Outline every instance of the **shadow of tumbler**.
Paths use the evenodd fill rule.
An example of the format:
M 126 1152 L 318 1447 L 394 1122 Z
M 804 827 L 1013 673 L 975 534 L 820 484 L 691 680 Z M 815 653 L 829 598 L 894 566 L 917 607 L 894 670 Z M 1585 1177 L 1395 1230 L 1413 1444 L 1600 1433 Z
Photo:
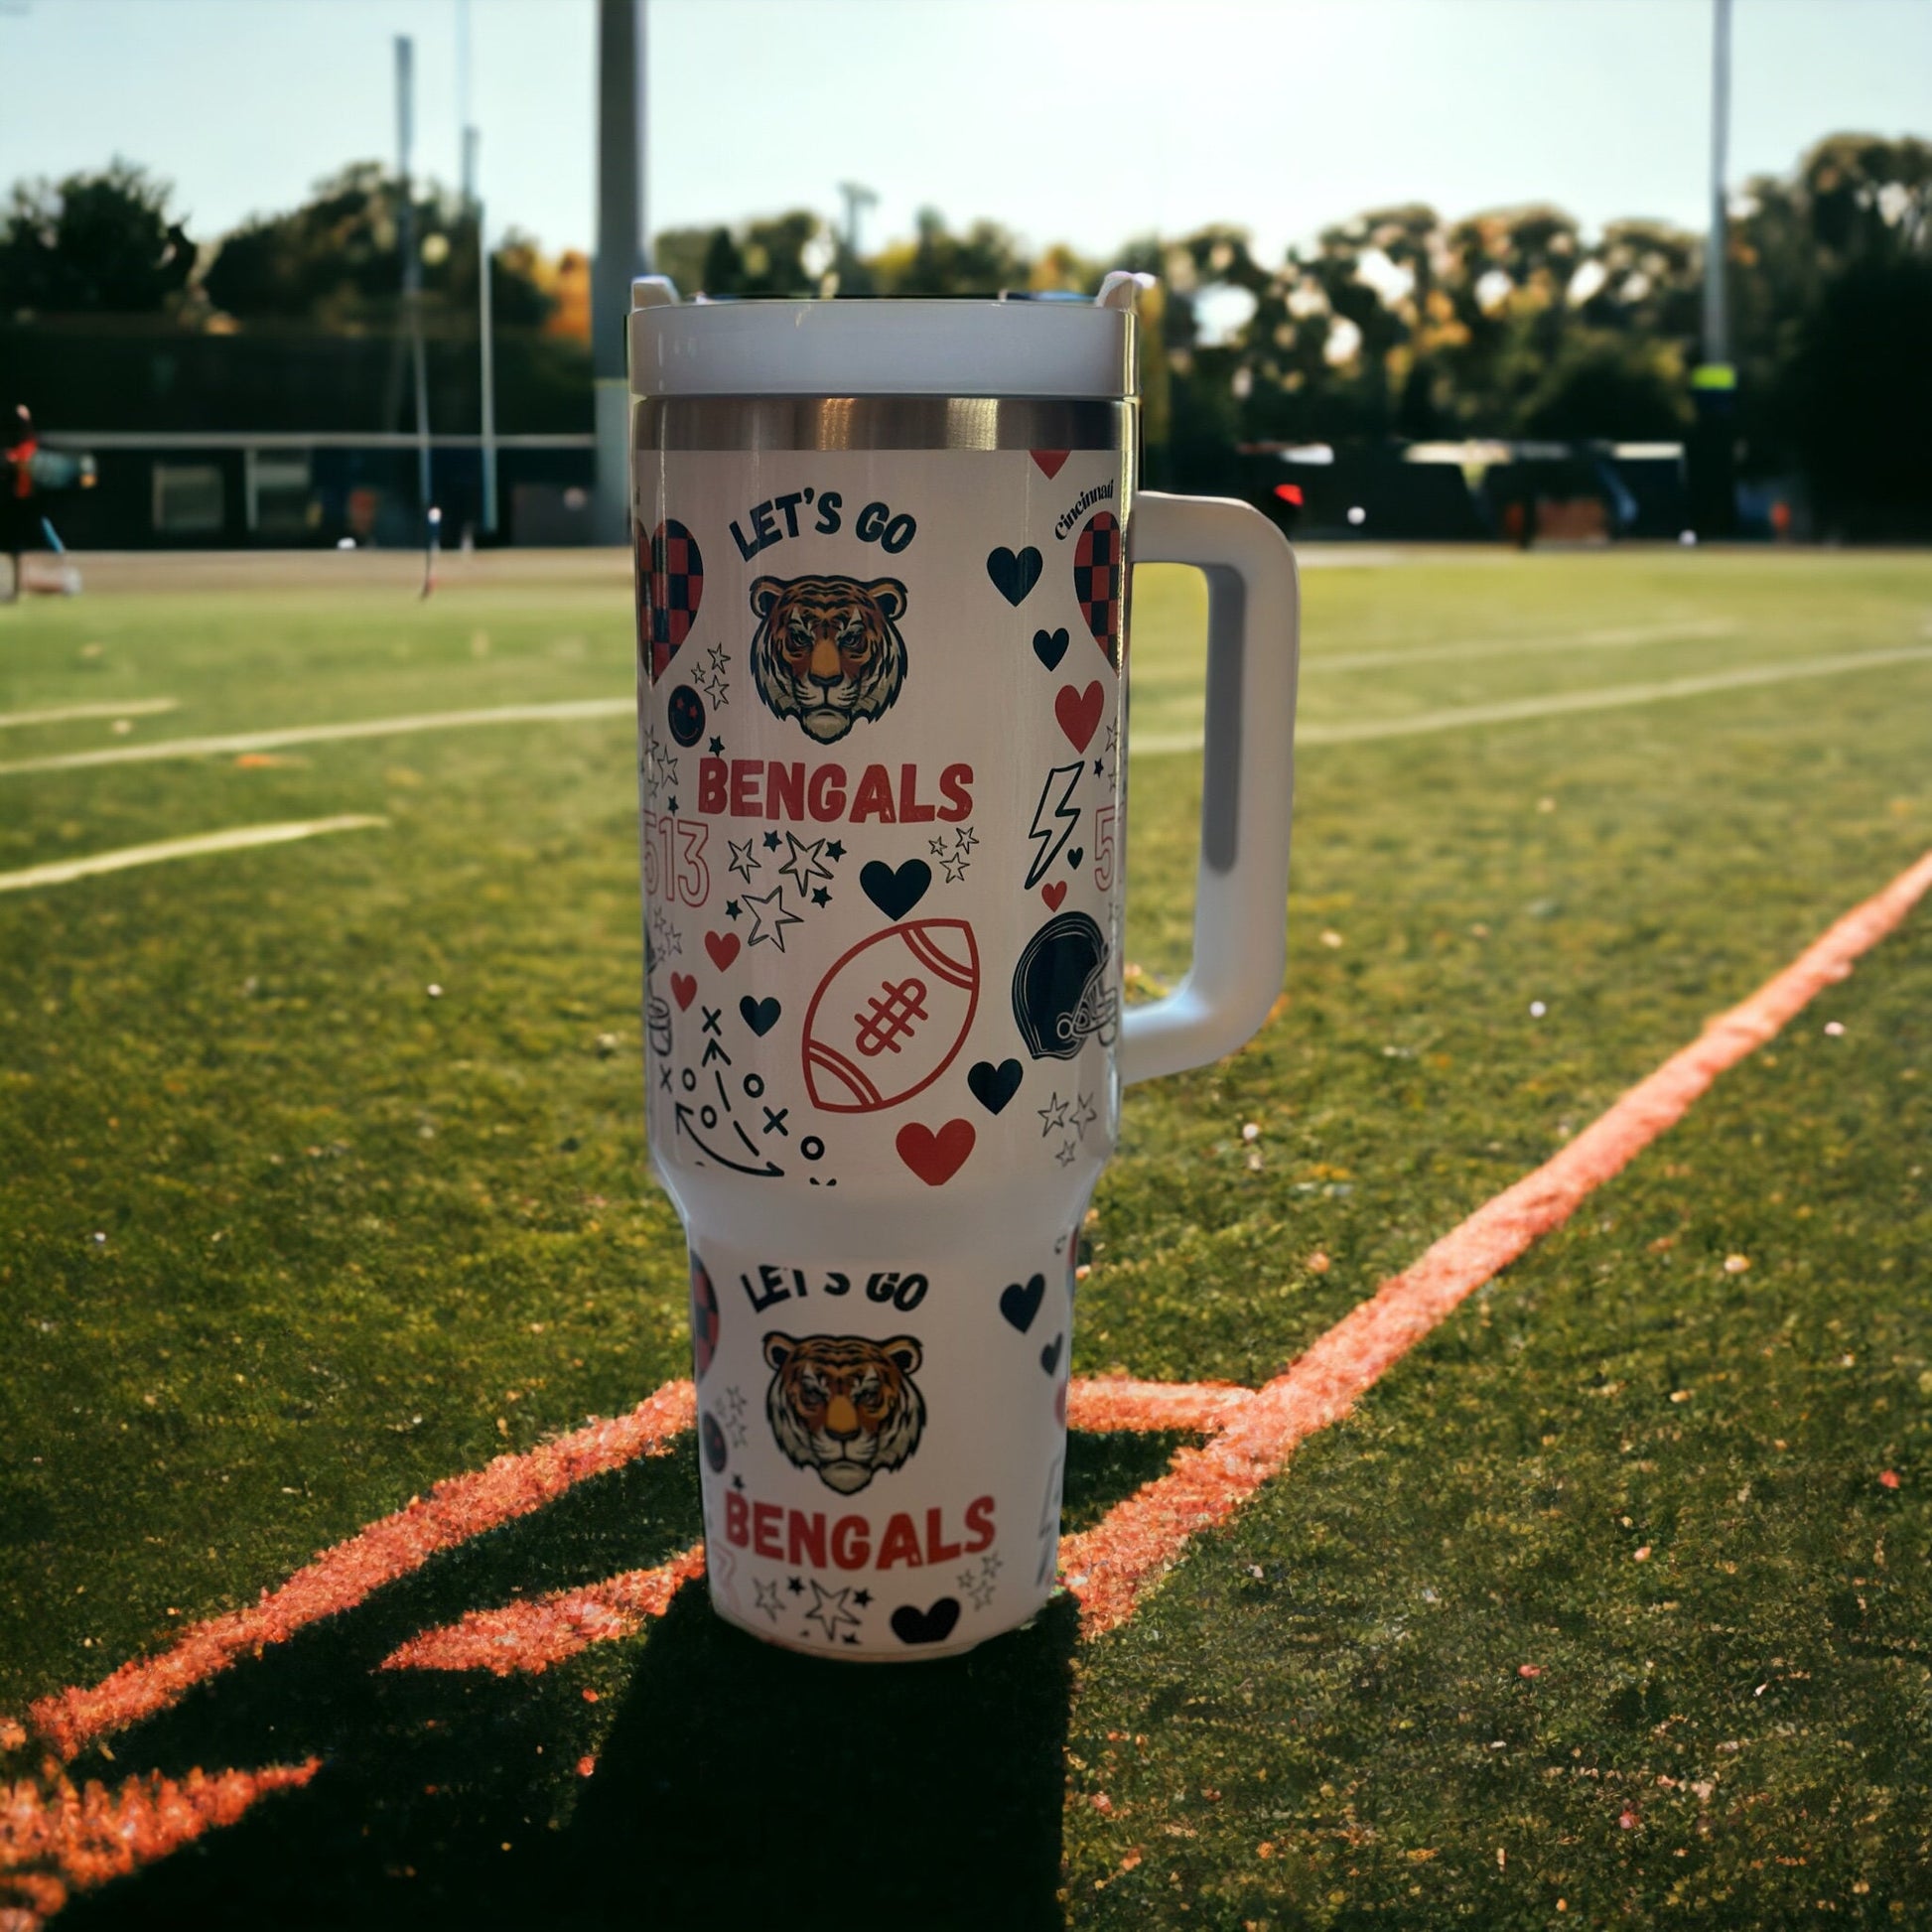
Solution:
M 1071 1598 L 1059 1596 L 1029 1625 L 958 1657 L 910 1664 L 836 1664 L 763 1645 L 713 1616 L 699 1584 L 682 1590 L 653 1634 L 572 1820 L 563 1861 L 591 1923 L 658 1928 L 783 1925 L 790 1932 L 864 1922 L 938 1928 L 1058 1928 L 1064 1762 L 1078 1614 Z

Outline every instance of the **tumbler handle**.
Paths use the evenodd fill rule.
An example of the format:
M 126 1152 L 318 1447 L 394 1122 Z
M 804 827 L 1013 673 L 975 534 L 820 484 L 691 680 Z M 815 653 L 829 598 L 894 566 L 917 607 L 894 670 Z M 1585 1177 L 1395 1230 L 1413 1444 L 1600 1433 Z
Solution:
M 1141 492 L 1132 512 L 1131 562 L 1186 563 L 1202 571 L 1209 589 L 1208 647 L 1200 852 L 1191 968 L 1173 995 L 1125 1013 L 1120 1053 L 1121 1077 L 1129 1082 L 1202 1066 L 1240 1047 L 1260 1029 L 1280 992 L 1286 965 L 1286 907 L 1294 769 L 1294 729 L 1299 653 L 1299 592 L 1296 559 L 1287 541 L 1259 511 L 1237 500 Z

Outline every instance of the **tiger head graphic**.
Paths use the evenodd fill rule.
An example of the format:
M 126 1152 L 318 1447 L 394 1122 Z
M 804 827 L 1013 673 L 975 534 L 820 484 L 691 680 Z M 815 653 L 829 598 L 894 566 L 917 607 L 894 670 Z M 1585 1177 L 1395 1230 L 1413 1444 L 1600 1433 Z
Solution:
M 897 701 L 906 676 L 906 648 L 897 625 L 906 607 L 906 586 L 892 577 L 865 582 L 849 577 L 812 575 L 788 580 L 761 576 L 751 585 L 750 606 L 759 621 L 751 651 L 753 680 L 763 703 L 780 718 L 795 718 L 808 737 L 825 746 L 844 738 L 858 719 L 877 720 Z
M 773 1373 L 766 1397 L 766 1412 L 779 1448 L 796 1466 L 815 1471 L 827 1486 L 844 1496 L 865 1488 L 877 1472 L 899 1468 L 917 1449 L 925 1422 L 924 1400 L 911 1378 L 923 1362 L 920 1342 L 901 1335 L 879 1343 L 865 1337 L 816 1335 L 799 1339 L 776 1331 L 764 1336 L 763 1353 Z

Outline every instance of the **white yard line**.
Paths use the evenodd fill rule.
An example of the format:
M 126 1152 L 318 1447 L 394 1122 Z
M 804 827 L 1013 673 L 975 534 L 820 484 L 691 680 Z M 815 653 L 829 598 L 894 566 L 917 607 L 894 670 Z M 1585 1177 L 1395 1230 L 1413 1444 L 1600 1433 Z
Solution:
M 34 711 L 0 713 L 0 730 L 99 719 L 114 719 L 153 715 L 176 709 L 180 701 L 173 698 L 135 699 L 119 704 L 97 702 Z
M 345 831 L 384 826 L 386 819 L 364 815 L 343 815 L 324 819 L 263 824 L 112 851 L 0 875 L 0 893 L 67 884 L 94 876 L 171 861 L 296 841 Z
M 1461 661 L 1516 654 L 1552 654 L 1571 649 L 1628 648 L 1677 639 L 1699 639 L 1733 634 L 1741 627 L 1735 619 L 1717 618 L 1637 626 L 1605 628 L 1566 634 L 1469 639 L 1413 648 L 1370 651 L 1327 657 L 1311 653 L 1303 667 L 1308 672 L 1369 670 L 1448 661 Z
M 181 759 L 272 751 L 296 746 L 505 724 L 582 721 L 635 715 L 635 698 L 628 695 L 619 698 L 591 699 L 291 727 L 257 732 L 130 745 L 0 763 L 0 776 Z
M 1898 664 L 1932 661 L 1932 646 L 1908 646 L 1891 649 L 1743 667 L 1722 673 L 1530 697 L 1380 719 L 1297 725 L 1297 748 L 1426 735 L 1470 727 L 1657 703 L 1718 692 L 1841 674 Z M 1202 736 L 1195 734 L 1148 734 L 1131 742 L 1134 755 L 1175 754 L 1201 750 Z

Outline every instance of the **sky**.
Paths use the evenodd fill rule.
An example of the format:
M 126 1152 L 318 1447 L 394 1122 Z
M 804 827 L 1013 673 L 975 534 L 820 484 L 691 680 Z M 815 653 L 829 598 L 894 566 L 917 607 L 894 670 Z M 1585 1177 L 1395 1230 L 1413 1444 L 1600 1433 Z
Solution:
M 1225 222 L 1248 228 L 1263 260 L 1367 207 L 1421 198 L 1449 215 L 1533 200 L 1556 202 L 1590 226 L 1639 213 L 1702 227 L 1707 204 L 1712 0 L 648 0 L 647 194 L 651 228 L 724 223 L 803 206 L 836 217 L 846 181 L 876 191 L 861 245 L 910 234 L 919 207 L 937 207 L 955 227 L 987 216 L 1035 246 L 1059 239 L 1100 258 L 1128 236 Z M 298 203 L 317 179 L 350 161 L 394 154 L 393 37 L 416 40 L 418 169 L 454 183 L 459 173 L 459 0 L 0 0 L 0 183 L 97 168 L 118 152 L 170 182 L 198 239 Z M 1839 128 L 1932 136 L 1932 0 L 1735 0 L 1730 181 L 1787 169 L 1810 141 Z M 595 226 L 594 0 L 470 0 L 472 90 L 491 231 L 519 227 L 552 249 L 591 245 Z

